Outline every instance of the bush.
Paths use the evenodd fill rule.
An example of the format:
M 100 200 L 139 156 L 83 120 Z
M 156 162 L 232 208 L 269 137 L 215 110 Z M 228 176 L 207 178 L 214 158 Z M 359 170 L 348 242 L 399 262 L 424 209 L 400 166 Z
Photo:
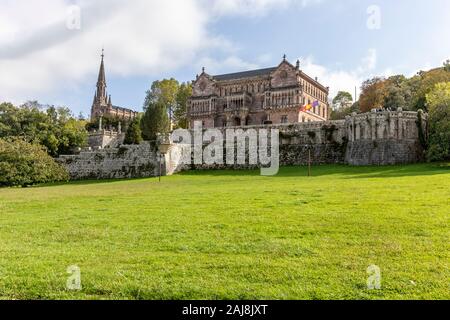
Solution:
M 29 186 L 42 183 L 61 181 L 67 181 L 69 178 L 67 171 L 52 158 L 47 153 L 41 145 L 31 144 L 18 138 L 12 139 L 0 139 L 0 186 Z

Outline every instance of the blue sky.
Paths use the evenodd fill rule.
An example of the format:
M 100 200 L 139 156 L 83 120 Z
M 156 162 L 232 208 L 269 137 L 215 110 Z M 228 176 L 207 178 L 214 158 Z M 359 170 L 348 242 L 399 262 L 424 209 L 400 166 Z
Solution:
M 331 88 L 332 95 L 341 90 L 353 91 L 366 79 L 375 75 L 387 76 L 399 73 L 411 75 L 418 71 L 440 66 L 445 59 L 450 58 L 450 2 L 446 0 L 431 0 L 427 1 L 401 0 L 368 1 L 362 0 L 170 0 L 166 1 L 130 0 L 42 0 L 33 2 L 22 0 L 1 0 L 0 5 L 0 101 L 12 101 L 16 103 L 35 98 L 44 103 L 70 106 L 74 112 L 88 114 L 94 93 L 101 48 L 105 46 L 105 59 L 109 92 L 112 96 L 114 104 L 141 110 L 145 94 L 152 81 L 171 76 L 181 81 L 191 81 L 204 65 L 209 73 L 216 74 L 277 65 L 285 53 L 292 62 L 300 58 L 303 70 Z

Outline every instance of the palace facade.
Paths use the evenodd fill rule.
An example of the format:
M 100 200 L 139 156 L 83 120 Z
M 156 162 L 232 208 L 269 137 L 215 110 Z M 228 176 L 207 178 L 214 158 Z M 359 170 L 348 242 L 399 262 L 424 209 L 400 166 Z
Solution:
M 107 88 L 105 71 L 104 62 L 104 55 L 102 52 L 101 59 L 101 63 L 98 78 L 97 87 L 91 109 L 91 122 L 101 117 L 117 117 L 126 121 L 132 120 L 137 117 L 139 113 L 133 110 L 126 108 L 112 105 L 111 95 L 108 95 L 106 88 Z
M 295 66 L 288 62 L 285 56 L 282 62 L 276 67 L 236 73 L 213 76 L 206 73 L 204 67 L 201 75 L 197 75 L 196 79 L 193 83 L 193 94 L 189 100 L 187 115 L 191 129 L 196 121 L 201 121 L 205 128 L 236 126 L 244 126 L 266 124 L 276 124 L 325 121 L 329 120 L 329 107 L 328 100 L 329 88 L 324 86 L 300 70 L 300 60 Z

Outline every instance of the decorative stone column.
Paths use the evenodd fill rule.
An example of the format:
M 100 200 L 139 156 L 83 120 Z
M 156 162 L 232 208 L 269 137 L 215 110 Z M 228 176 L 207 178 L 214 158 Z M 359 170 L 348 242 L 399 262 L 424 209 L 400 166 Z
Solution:
M 371 138 L 372 140 L 376 140 L 377 138 L 377 132 L 376 128 L 377 124 L 376 117 L 377 119 L 377 113 L 376 109 L 372 109 L 370 116 L 371 130 Z

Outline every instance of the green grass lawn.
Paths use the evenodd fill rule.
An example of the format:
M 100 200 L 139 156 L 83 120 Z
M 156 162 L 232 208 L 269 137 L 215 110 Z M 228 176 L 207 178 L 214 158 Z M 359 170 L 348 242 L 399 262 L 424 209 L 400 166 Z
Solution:
M 226 171 L 190 172 L 166 178 L 159 184 L 156 178 L 124 181 L 81 182 L 24 189 L 0 189 L 0 299 L 346 299 L 450 299 L 449 267 L 450 167 L 436 164 L 387 167 L 363 167 L 325 166 L 314 168 L 314 177 L 307 179 L 305 167 L 283 168 L 278 177 L 260 177 L 257 171 Z M 66 290 L 67 268 L 72 265 L 81 267 L 82 291 L 76 292 Z M 382 290 L 368 290 L 366 269 L 374 264 L 382 269 Z

